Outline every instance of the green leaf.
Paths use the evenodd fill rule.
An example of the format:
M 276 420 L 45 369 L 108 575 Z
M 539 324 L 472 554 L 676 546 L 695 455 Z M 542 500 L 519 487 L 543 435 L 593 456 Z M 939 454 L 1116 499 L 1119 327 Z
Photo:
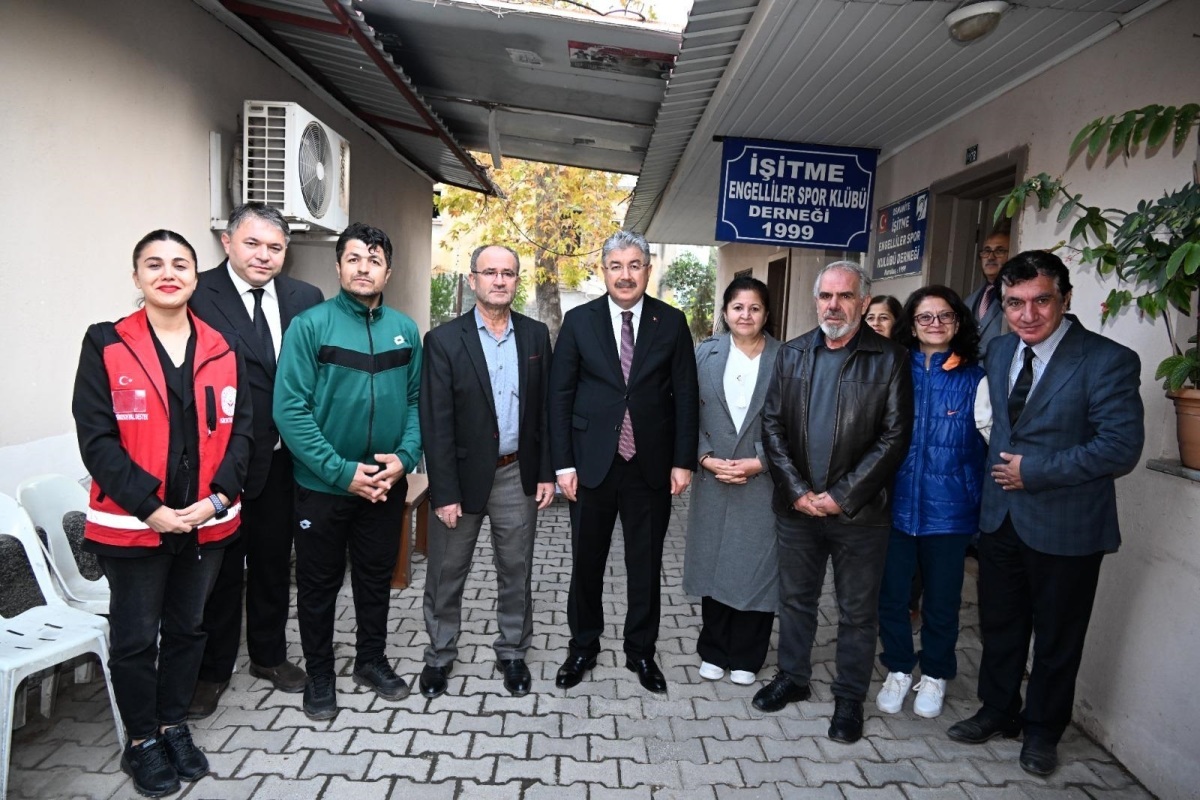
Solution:
M 1107 225 L 1103 219 L 1098 214 L 1088 216 L 1088 222 L 1089 226 L 1098 240 L 1102 243 L 1108 242 L 1108 234 Z
M 1148 147 L 1152 149 L 1158 147 L 1162 144 L 1171 128 L 1175 119 L 1176 109 L 1174 106 L 1169 106 L 1163 112 L 1154 122 L 1149 130 Z
M 1100 125 L 1102 120 L 1098 118 L 1087 124 L 1079 131 L 1071 145 L 1069 151 L 1069 155 L 1074 155 L 1085 141 L 1088 141 L 1097 126 Z
M 1019 208 L 1017 197 L 1014 195 L 1010 197 L 1005 207 L 1006 216 L 1009 218 L 1013 217 Z
M 1187 140 L 1191 129 L 1197 118 L 1200 114 L 1200 105 L 1192 103 L 1180 108 L 1177 114 L 1175 125 L 1174 145 L 1177 149 L 1183 147 Z
M 1070 233 L 1070 239 L 1073 241 L 1081 237 L 1085 237 L 1086 242 L 1086 233 L 1088 226 L 1088 218 L 1085 216 L 1076 221 Z
M 1196 273 L 1197 269 L 1200 268 L 1200 243 L 1194 242 L 1190 243 L 1190 249 L 1185 259 L 1183 268 L 1186 275 L 1190 276 Z
M 1090 158 L 1094 158 L 1098 154 L 1104 143 L 1112 126 L 1114 117 L 1110 115 L 1094 129 L 1088 143 L 1088 154 Z
M 1167 262 L 1165 272 L 1168 279 L 1174 278 L 1184 260 L 1192 246 L 1190 243 L 1184 243 L 1174 250 Z
M 1110 137 L 1108 152 L 1109 157 L 1114 156 L 1122 149 L 1128 150 L 1129 139 L 1131 135 L 1133 126 L 1137 117 L 1137 111 L 1129 111 L 1124 114 L 1120 122 L 1115 126 Z
M 1076 206 L 1081 195 L 1077 195 L 1065 202 L 1058 215 L 1057 222 L 1061 224 L 1069 217 Z

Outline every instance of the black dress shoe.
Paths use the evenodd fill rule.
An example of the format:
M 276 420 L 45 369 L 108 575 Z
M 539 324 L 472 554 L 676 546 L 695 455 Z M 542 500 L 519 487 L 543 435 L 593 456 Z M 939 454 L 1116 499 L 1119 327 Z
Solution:
M 948 738 L 962 743 L 981 744 L 999 735 L 1011 739 L 1019 736 L 1021 728 L 1019 721 L 1010 719 L 982 707 L 976 714 L 951 726 L 947 732 Z
M 507 691 L 514 696 L 521 697 L 529 693 L 532 681 L 530 672 L 524 660 L 519 658 L 517 659 L 501 659 L 496 661 L 496 667 L 504 674 L 503 682 Z
M 570 655 L 558 670 L 556 677 L 556 688 L 572 688 L 580 683 L 585 672 L 594 668 L 596 664 L 596 656 Z
M 1019 761 L 1021 768 L 1028 773 L 1038 776 L 1045 777 L 1050 775 L 1058 768 L 1057 744 L 1044 738 L 1027 734 L 1022 746 Z
M 180 788 L 179 777 L 169 759 L 160 738 L 151 737 L 136 745 L 127 743 L 122 755 L 120 763 L 121 769 L 133 779 L 134 788 L 138 794 L 149 797 L 160 797 L 177 792 Z
M 836 697 L 835 702 L 835 708 L 828 732 L 829 738 L 840 743 L 851 744 L 861 739 L 863 731 L 863 703 L 846 698 Z
M 421 694 L 427 698 L 433 699 L 445 693 L 448 687 L 447 676 L 451 669 L 451 665 L 439 666 L 426 665 L 420 674 L 419 681 L 419 687 Z
M 626 668 L 632 672 L 636 672 L 641 686 L 648 691 L 657 694 L 665 694 L 667 690 L 667 685 L 663 674 L 652 658 L 636 659 L 627 656 Z
M 409 694 L 410 688 L 405 680 L 397 675 L 386 658 L 380 657 L 372 661 L 355 668 L 352 674 L 353 681 L 358 685 L 365 686 L 373 690 L 378 695 L 387 700 L 401 700 Z
M 218 705 L 219 699 L 228 686 L 228 681 L 213 682 L 202 680 L 197 680 L 191 701 L 186 713 L 188 719 L 203 719 L 214 713 Z
M 307 681 L 307 676 L 304 670 L 286 660 L 279 665 L 272 667 L 263 667 L 252 662 L 248 670 L 252 676 L 271 682 L 275 689 L 287 693 L 298 693 L 303 691 Z
M 766 712 L 776 712 L 781 710 L 791 703 L 807 700 L 811 695 L 811 690 L 808 685 L 800 686 L 784 673 L 780 672 L 776 674 L 772 682 L 758 691 L 753 698 L 752 704 L 756 709 Z
M 198 780 L 209 773 L 209 763 L 206 757 L 194 744 L 187 724 L 183 723 L 168 728 L 159 735 L 170 762 L 181 780 L 191 782 Z

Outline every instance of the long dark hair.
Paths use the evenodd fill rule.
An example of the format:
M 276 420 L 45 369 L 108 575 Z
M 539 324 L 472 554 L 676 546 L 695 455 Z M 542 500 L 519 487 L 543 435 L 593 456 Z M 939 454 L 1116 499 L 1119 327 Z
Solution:
M 198 268 L 198 261 L 195 249 L 182 235 L 167 229 L 156 229 L 142 237 L 135 246 L 132 257 L 133 267 L 136 272 L 138 259 L 143 251 L 152 243 L 160 241 L 168 241 L 173 242 L 187 249 L 191 256 L 194 265 Z
M 906 301 L 903 312 L 906 323 L 899 331 L 897 341 L 909 347 L 918 344 L 913 327 L 915 323 L 914 316 L 916 309 L 924 299 L 931 297 L 939 298 L 946 302 L 957 316 L 958 330 L 950 342 L 949 349 L 967 364 L 978 361 L 979 334 L 976 319 L 964 302 L 954 290 L 942 285 L 932 285 L 915 290 Z
M 865 318 L 870 311 L 871 307 L 878 304 L 882 304 L 886 305 L 893 318 L 893 324 L 890 339 L 897 340 L 901 331 L 906 326 L 905 322 L 904 311 L 900 303 L 894 296 L 888 295 L 880 295 L 876 296 L 872 296 L 863 317 L 863 322 L 865 325 Z

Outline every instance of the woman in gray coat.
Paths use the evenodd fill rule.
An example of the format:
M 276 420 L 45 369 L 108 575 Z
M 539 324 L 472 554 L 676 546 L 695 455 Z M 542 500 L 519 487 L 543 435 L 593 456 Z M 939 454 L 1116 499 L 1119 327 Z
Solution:
M 722 313 L 728 333 L 705 340 L 696 348 L 700 397 L 699 469 L 693 483 L 687 535 L 684 581 L 684 592 L 702 598 L 702 626 L 696 649 L 702 661 L 699 674 L 708 680 L 720 680 L 728 669 L 733 683 L 751 685 L 766 656 L 778 600 L 776 547 L 771 499 L 773 487 L 761 445 L 761 414 L 768 383 L 780 342 L 764 331 L 769 303 L 767 285 L 751 277 L 738 277 L 724 292 Z

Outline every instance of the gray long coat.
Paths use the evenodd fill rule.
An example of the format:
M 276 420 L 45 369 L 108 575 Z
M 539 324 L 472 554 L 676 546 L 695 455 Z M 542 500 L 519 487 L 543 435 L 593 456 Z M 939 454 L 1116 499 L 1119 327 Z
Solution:
M 761 430 L 762 409 L 780 342 L 768 335 L 759 362 L 757 380 L 740 436 L 735 430 L 724 393 L 724 372 L 732 343 L 728 333 L 700 343 L 696 353 L 700 400 L 699 457 L 710 453 L 719 458 L 759 457 L 765 469 L 742 485 L 723 484 L 702 466 L 692 482 L 683 588 L 690 595 L 711 597 L 736 609 L 775 612 L 778 604 L 778 573 L 774 515 L 770 506 L 774 486 L 763 454 Z

